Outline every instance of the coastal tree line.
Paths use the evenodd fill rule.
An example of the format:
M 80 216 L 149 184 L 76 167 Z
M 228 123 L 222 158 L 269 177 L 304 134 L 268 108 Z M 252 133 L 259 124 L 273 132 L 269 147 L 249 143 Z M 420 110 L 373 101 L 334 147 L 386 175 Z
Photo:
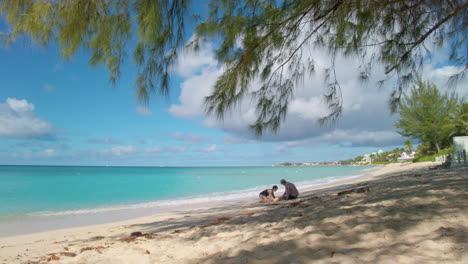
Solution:
M 468 104 L 465 97 L 460 97 L 455 91 L 447 90 L 442 93 L 435 84 L 424 80 L 418 76 L 415 82 L 409 91 L 404 94 L 397 111 L 399 118 L 395 124 L 398 132 L 405 137 L 409 138 L 405 142 L 403 147 L 398 147 L 389 151 L 379 153 L 369 154 L 373 163 L 379 163 L 396 162 L 403 152 L 410 154 L 415 151 L 416 155 L 414 161 L 432 159 L 433 156 L 438 155 L 448 154 L 452 152 L 453 137 L 458 136 L 468 136 Z M 359 163 L 363 160 L 364 156 L 359 156 L 353 159 L 344 160 L 339 163 L 343 164 L 354 164 Z M 412 144 L 411 140 L 415 141 L 418 146 L 415 150 Z

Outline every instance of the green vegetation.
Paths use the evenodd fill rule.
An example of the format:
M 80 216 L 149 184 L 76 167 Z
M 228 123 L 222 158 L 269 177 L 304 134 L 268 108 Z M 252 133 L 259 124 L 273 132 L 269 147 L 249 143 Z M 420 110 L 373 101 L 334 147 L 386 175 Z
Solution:
M 413 158 L 413 162 L 418 162 L 435 161 L 435 160 L 436 157 L 445 155 L 454 153 L 453 152 L 453 147 L 450 147 L 450 148 L 442 150 L 439 153 L 427 156 L 419 156 L 414 159 Z
M 416 155 L 412 162 L 434 161 L 437 156 L 446 155 L 453 152 L 452 139 L 455 136 L 464 136 L 468 135 L 468 103 L 465 102 L 465 98 L 459 98 L 453 93 L 449 93 L 441 94 L 436 86 L 432 83 L 423 81 L 419 76 L 416 82 L 409 94 L 405 94 L 399 108 L 398 113 L 401 116 L 395 124 L 401 135 L 415 139 L 420 142 L 416 150 Z M 383 164 L 391 162 L 396 162 L 404 151 L 408 154 L 412 153 L 414 148 L 409 139 L 404 142 L 404 148 L 397 148 L 392 151 L 372 154 L 370 156 L 371 164 Z M 357 164 L 361 163 L 362 157 L 357 157 L 354 161 L 348 160 L 341 162 L 344 164 Z
M 457 105 L 456 111 L 454 113 L 451 117 L 453 118 L 452 121 L 454 125 L 454 130 L 451 134 L 451 136 L 464 136 L 468 135 L 468 103 L 465 102 L 465 103 Z
M 401 102 L 398 112 L 400 118 L 395 125 L 399 130 L 398 132 L 405 137 L 410 137 L 418 140 L 427 146 L 429 151 L 432 150 L 438 152 L 442 149 L 450 146 L 451 142 L 451 136 L 455 130 L 455 124 L 450 114 L 456 112 L 457 108 L 463 102 L 454 94 L 441 94 L 436 86 L 432 83 L 423 81 L 422 79 L 418 78 L 416 85 L 412 87 L 411 94 L 405 96 Z
M 121 67 L 128 55 L 128 51 L 132 51 L 137 70 L 136 86 L 139 99 L 147 104 L 152 94 L 167 94 L 170 89 L 170 72 L 188 38 L 185 34 L 187 18 L 196 24 L 196 32 L 188 46 L 197 50 L 203 41 L 210 39 L 219 44 L 214 52 L 224 71 L 216 83 L 212 94 L 206 98 L 207 112 L 221 118 L 244 97 L 249 97 L 256 106 L 256 121 L 250 126 L 256 134 L 262 134 L 265 129 L 276 131 L 285 117 L 297 82 L 301 81 L 305 74 L 312 72 L 317 68 L 319 62 L 307 54 L 309 50 L 317 49 L 329 52 L 330 61 L 322 65 L 327 65 L 325 85 L 316 89 L 326 89 L 325 97 L 330 111 L 321 121 L 333 120 L 340 115 L 344 99 L 335 71 L 335 58 L 340 55 L 360 57 L 359 76 L 362 80 L 367 80 L 374 62 L 383 64 L 387 77 L 397 76 L 395 87 L 391 97 L 392 106 L 396 106 L 404 88 L 410 83 L 421 64 L 431 56 L 426 47 L 449 47 L 450 52 L 439 52 L 437 56 L 443 56 L 455 66 L 461 66 L 462 71 L 453 76 L 452 80 L 463 77 L 467 70 L 468 60 L 466 53 L 468 29 L 466 23 L 467 1 L 458 0 L 394 1 L 368 0 L 364 1 L 344 0 L 331 1 L 327 0 L 306 1 L 288 0 L 277 1 L 265 0 L 208 0 L 209 12 L 207 18 L 191 13 L 191 0 L 64 0 L 60 1 L 42 0 L 26 0 L 16 1 L 0 0 L 0 14 L 6 18 L 11 30 L 0 35 L 8 44 L 24 34 L 41 46 L 56 42 L 64 58 L 71 58 L 80 48 L 90 52 L 90 65 L 105 65 L 110 73 L 110 80 L 113 84 L 119 79 Z M 259 88 L 252 90 L 251 84 L 259 82 Z

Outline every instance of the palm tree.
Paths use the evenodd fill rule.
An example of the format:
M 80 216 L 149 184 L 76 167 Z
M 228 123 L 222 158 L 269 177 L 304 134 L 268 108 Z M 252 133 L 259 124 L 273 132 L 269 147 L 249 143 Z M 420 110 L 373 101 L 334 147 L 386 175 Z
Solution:
M 409 156 L 413 151 L 413 147 L 410 140 L 409 139 L 405 141 L 404 144 L 405 147 L 407 152 L 408 152 Z

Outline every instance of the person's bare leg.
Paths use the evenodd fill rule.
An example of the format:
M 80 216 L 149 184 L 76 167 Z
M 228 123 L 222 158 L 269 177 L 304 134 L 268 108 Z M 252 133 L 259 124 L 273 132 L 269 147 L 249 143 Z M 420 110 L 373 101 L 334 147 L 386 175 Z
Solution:
M 269 201 L 267 197 L 263 195 L 259 195 L 259 197 L 260 197 L 262 201 L 260 202 L 269 202 Z

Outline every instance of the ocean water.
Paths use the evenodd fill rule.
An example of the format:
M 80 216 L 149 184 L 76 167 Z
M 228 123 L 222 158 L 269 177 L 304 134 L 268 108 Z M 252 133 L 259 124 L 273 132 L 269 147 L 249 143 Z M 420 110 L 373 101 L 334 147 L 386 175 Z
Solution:
M 281 194 L 283 190 L 278 181 L 283 178 L 296 184 L 299 190 L 357 176 L 365 173 L 366 167 L 329 166 L 303 167 L 164 167 L 63 167 L 33 166 L 0 166 L 0 222 L 23 218 L 103 213 L 135 208 L 152 208 L 160 206 L 190 206 L 190 204 L 214 201 L 226 201 L 246 198 L 257 199 L 259 192 L 276 184 L 281 188 L 277 193 Z

